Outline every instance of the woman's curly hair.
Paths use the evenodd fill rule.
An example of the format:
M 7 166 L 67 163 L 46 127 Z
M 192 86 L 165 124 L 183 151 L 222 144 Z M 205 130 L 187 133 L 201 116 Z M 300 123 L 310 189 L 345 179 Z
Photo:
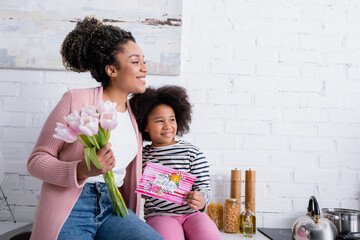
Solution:
M 177 135 L 181 136 L 189 131 L 189 125 L 191 122 L 191 108 L 186 91 L 183 87 L 177 86 L 164 86 L 156 89 L 149 86 L 144 93 L 135 94 L 130 98 L 130 102 L 131 108 L 135 116 L 138 126 L 144 141 L 151 141 L 149 134 L 145 130 L 147 124 L 148 116 L 152 111 L 156 107 L 162 104 L 170 106 L 174 111 L 177 124 Z
M 118 53 L 123 51 L 122 45 L 130 41 L 136 42 L 131 33 L 124 30 L 118 27 L 110 25 L 104 25 L 98 20 L 93 17 L 85 17 L 82 21 L 78 22 L 75 28 L 67 35 L 62 44 L 60 52 L 62 56 L 62 60 L 65 68 L 78 72 L 83 72 L 90 71 L 91 74 L 96 81 L 101 83 L 105 89 L 109 84 L 109 76 L 106 74 L 105 69 L 106 65 L 115 65 L 118 69 L 120 64 L 116 61 L 115 56 Z

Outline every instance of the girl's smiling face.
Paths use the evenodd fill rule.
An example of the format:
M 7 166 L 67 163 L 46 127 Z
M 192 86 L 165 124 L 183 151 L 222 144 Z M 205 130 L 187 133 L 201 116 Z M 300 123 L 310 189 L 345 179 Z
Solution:
M 154 147 L 158 147 L 171 145 L 177 143 L 174 139 L 177 132 L 177 125 L 176 118 L 173 108 L 165 104 L 161 104 L 152 110 L 147 117 L 147 124 L 145 130 L 149 135 L 151 140 Z

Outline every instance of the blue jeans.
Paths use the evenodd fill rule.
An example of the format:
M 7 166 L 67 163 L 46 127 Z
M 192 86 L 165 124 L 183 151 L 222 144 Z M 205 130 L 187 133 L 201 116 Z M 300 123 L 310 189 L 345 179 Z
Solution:
M 124 218 L 113 214 L 110 198 L 105 183 L 86 183 L 79 198 L 73 208 L 69 216 L 65 222 L 59 233 L 58 240 L 70 240 L 74 239 L 79 240 L 132 240 L 162 240 L 163 238 L 159 234 L 143 221 L 140 219 L 128 208 L 129 215 Z

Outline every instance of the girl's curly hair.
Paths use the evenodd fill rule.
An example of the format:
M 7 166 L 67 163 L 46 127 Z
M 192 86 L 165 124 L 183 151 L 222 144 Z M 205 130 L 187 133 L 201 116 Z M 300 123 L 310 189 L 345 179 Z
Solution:
M 162 104 L 170 106 L 174 111 L 177 124 L 177 135 L 181 136 L 189 131 L 189 125 L 191 122 L 191 108 L 186 91 L 183 87 L 175 86 L 164 86 L 156 89 L 149 86 L 144 93 L 133 94 L 129 101 L 133 112 L 137 121 L 139 129 L 142 135 L 144 141 L 151 141 L 149 134 L 145 130 L 147 123 L 147 118 L 154 108 Z
M 116 54 L 123 51 L 122 45 L 130 41 L 136 42 L 131 33 L 124 30 L 118 27 L 110 25 L 104 25 L 98 20 L 93 17 L 85 17 L 82 21 L 78 22 L 76 26 L 65 38 L 62 44 L 60 52 L 62 56 L 62 61 L 65 68 L 78 72 L 83 72 L 90 71 L 91 74 L 96 81 L 101 83 L 105 89 L 109 84 L 109 76 L 106 74 L 105 69 L 106 65 L 114 65 L 118 68 L 120 67 L 115 58 Z

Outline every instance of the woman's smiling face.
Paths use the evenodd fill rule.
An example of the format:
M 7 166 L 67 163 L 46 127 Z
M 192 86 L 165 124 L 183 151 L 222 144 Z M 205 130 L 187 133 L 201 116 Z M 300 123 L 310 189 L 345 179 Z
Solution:
M 119 66 L 113 71 L 116 71 L 116 75 L 112 79 L 111 87 L 115 87 L 120 89 L 126 96 L 132 93 L 142 93 L 145 91 L 146 87 L 145 88 L 146 83 L 145 78 L 148 70 L 145 64 L 144 59 L 143 53 L 139 46 L 133 41 L 129 41 L 122 45 L 123 51 L 115 55 L 116 60 Z
M 149 135 L 153 146 L 158 147 L 171 145 L 177 142 L 173 139 L 176 135 L 177 131 L 177 125 L 176 118 L 173 108 L 165 104 L 161 104 L 152 110 L 147 117 L 147 124 L 145 130 Z

